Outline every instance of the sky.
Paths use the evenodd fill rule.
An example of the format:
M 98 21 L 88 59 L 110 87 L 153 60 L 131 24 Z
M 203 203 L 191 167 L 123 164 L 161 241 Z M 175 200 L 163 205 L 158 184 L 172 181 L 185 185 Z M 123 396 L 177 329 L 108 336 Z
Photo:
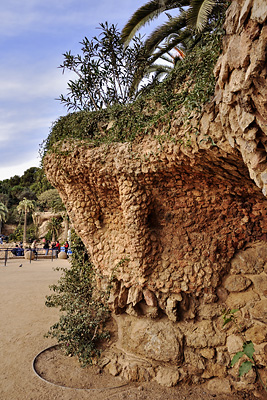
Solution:
M 66 107 L 57 100 L 60 94 L 67 94 L 67 82 L 71 77 L 70 73 L 62 74 L 62 70 L 57 67 L 64 61 L 63 53 L 70 50 L 74 55 L 82 52 L 80 43 L 85 36 L 89 39 L 99 34 L 97 27 L 99 23 L 107 21 L 118 25 L 121 30 L 135 10 L 145 3 L 145 0 L 100 0 L 96 1 L 88 0 L 0 0 L 0 52 L 1 56 L 0 69 L 0 181 L 16 175 L 22 176 L 26 169 L 40 165 L 39 147 L 43 140 L 47 138 L 53 122 L 67 113 Z

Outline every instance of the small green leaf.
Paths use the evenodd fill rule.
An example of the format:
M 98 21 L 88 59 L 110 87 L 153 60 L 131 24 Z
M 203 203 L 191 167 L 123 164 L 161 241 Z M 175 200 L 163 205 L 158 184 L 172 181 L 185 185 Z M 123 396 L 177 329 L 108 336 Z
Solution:
M 228 323 L 232 321 L 232 318 L 225 318 L 224 321 L 223 326 L 224 326 Z
M 243 351 L 252 361 L 253 359 L 253 354 L 255 351 L 253 343 L 250 341 L 243 343 Z
M 232 309 L 231 311 L 230 309 L 230 314 L 233 314 L 239 311 L 239 309 Z
M 233 367 L 236 362 L 244 355 L 244 352 L 242 351 L 238 352 L 237 352 L 232 359 L 231 362 L 230 366 Z
M 247 373 L 252 369 L 253 365 L 254 364 L 250 361 L 246 361 L 242 363 L 239 369 L 239 375 L 240 377 Z

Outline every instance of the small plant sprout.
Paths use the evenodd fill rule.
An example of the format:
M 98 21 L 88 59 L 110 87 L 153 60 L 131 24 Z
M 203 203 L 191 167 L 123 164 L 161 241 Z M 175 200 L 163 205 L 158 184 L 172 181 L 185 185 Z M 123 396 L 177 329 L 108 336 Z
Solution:
M 267 393 L 267 388 L 262 380 L 258 370 L 258 367 L 254 358 L 253 355 L 255 351 L 254 345 L 252 341 L 247 341 L 242 332 L 239 324 L 238 323 L 236 313 L 241 310 L 237 309 L 226 309 L 222 311 L 222 316 L 224 321 L 223 326 L 231 322 L 233 322 L 237 329 L 239 334 L 243 341 L 243 350 L 236 353 L 233 357 L 229 366 L 233 367 L 243 356 L 249 358 L 242 362 L 239 368 L 239 377 L 241 377 L 252 369 L 254 368 L 257 376 L 263 388 Z

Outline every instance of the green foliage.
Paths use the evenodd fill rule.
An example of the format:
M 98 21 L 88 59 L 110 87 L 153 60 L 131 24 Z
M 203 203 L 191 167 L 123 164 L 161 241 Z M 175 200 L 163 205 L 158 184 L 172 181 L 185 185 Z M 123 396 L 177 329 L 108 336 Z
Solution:
M 105 327 L 110 314 L 106 304 L 104 293 L 95 293 L 95 273 L 94 268 L 89 259 L 80 237 L 72 235 L 72 255 L 70 268 L 60 268 L 63 274 L 57 284 L 50 286 L 50 288 L 54 293 L 46 297 L 46 306 L 59 308 L 61 315 L 59 321 L 52 326 L 46 335 L 55 338 L 62 347 L 67 355 L 73 355 L 77 356 L 82 366 L 92 363 L 92 359 L 100 355 L 99 342 L 109 337 L 109 334 Z
M 81 43 L 82 47 L 82 55 L 72 55 L 70 51 L 64 54 L 64 61 L 59 67 L 63 69 L 63 73 L 66 69 L 76 73 L 78 80 L 70 80 L 68 84 L 68 92 L 66 96 L 61 94 L 59 100 L 70 110 L 98 110 L 114 104 L 122 103 L 125 104 L 131 99 L 129 91 L 132 82 L 132 78 L 136 68 L 136 61 L 140 57 L 141 41 L 140 37 L 134 38 L 132 46 L 124 49 L 120 39 L 120 33 L 115 25 L 110 25 L 106 22 L 100 24 L 99 28 L 101 32 L 98 37 L 94 37 L 90 41 L 86 36 Z
M 27 219 L 29 212 L 33 211 L 35 207 L 35 203 L 33 201 L 29 200 L 26 198 L 24 198 L 24 199 L 20 201 L 17 207 L 17 209 L 20 214 L 24 214 L 24 222 L 23 237 L 23 241 L 25 244 L 27 237 Z
M 16 227 L 15 231 L 11 234 L 9 236 L 9 241 L 19 242 L 23 240 L 23 229 L 20 224 L 19 226 Z
M 263 388 L 267 393 L 267 388 L 262 380 L 258 370 L 258 367 L 253 356 L 254 352 L 255 352 L 254 345 L 252 341 L 246 341 L 242 333 L 235 314 L 240 310 L 238 309 L 225 309 L 222 313 L 222 317 L 224 321 L 223 326 L 227 324 L 232 322 L 237 328 L 240 335 L 243 340 L 243 350 L 236 353 L 233 357 L 229 366 L 233 367 L 241 358 L 246 357 L 249 359 L 242 362 L 239 367 L 239 377 L 241 377 L 248 372 L 253 368 L 255 369 L 257 376 Z
M 221 18 L 225 11 L 225 0 L 149 0 L 134 13 L 123 29 L 121 37 L 126 46 L 130 43 L 133 36 L 139 29 L 163 13 L 169 17 L 169 20 L 157 28 L 149 35 L 144 44 L 143 58 L 139 60 L 133 82 L 133 89 L 136 89 L 138 85 L 152 65 L 171 50 L 176 48 L 177 46 L 185 50 L 187 56 L 195 45 L 201 38 L 200 32 L 213 32 L 214 23 Z M 172 16 L 165 11 L 173 9 L 176 10 L 176 15 Z
M 44 191 L 52 188 L 46 177 L 42 168 L 34 167 L 27 169 L 21 177 L 17 175 L 14 176 L 9 179 L 6 179 L 0 182 L 0 202 L 4 203 L 8 209 L 9 213 L 7 218 L 6 223 L 10 224 L 14 224 L 19 222 L 17 211 L 17 207 L 19 203 L 23 198 L 34 201 L 36 200 L 38 195 Z
M 14 232 L 9 235 L 9 242 L 18 242 L 23 241 L 23 229 L 21 225 L 19 224 L 16 228 Z M 36 227 L 34 224 L 32 224 L 28 226 L 26 232 L 26 241 L 29 242 L 29 241 L 34 239 L 38 240 L 37 228 Z
M 222 316 L 224 321 L 223 326 L 227 325 L 226 324 L 235 320 L 235 318 L 234 314 L 240 310 L 238 309 L 227 309 L 229 310 L 224 310 L 224 311 Z
M 1 201 L 0 203 L 0 222 L 5 222 L 7 218 L 8 212 L 8 210 L 6 206 Z
M 245 354 L 251 361 L 245 361 L 240 365 L 239 370 L 239 375 L 240 377 L 251 370 L 255 363 L 254 362 L 253 355 L 255 351 L 253 343 L 250 341 L 243 343 L 243 351 L 240 351 L 236 353 L 231 361 L 231 366 L 232 368 L 239 359 L 242 358 Z
M 50 189 L 45 191 L 38 196 L 38 204 L 45 210 L 50 210 L 54 212 L 58 212 L 65 211 L 65 208 L 57 190 L 55 189 Z
M 51 234 L 51 238 L 54 242 L 58 236 L 60 231 L 62 227 L 62 217 L 58 218 L 56 217 L 52 217 L 49 221 L 47 225 L 47 228 Z
M 35 224 L 31 224 L 27 229 L 26 238 L 27 242 L 31 242 L 33 240 L 39 240 L 38 232 L 38 228 Z
M 146 87 L 134 103 L 125 105 L 117 104 L 100 111 L 89 112 L 85 111 L 70 114 L 59 118 L 53 126 L 47 139 L 43 143 L 42 148 L 43 156 L 57 142 L 66 140 L 70 142 L 76 139 L 86 141 L 91 145 L 97 146 L 103 143 L 132 141 L 139 135 L 143 135 L 151 132 L 160 125 L 164 123 L 167 128 L 175 111 L 183 109 L 180 115 L 187 124 L 192 115 L 200 116 L 204 104 L 210 100 L 214 93 L 215 81 L 213 74 L 213 69 L 220 53 L 222 39 L 224 32 L 219 23 L 211 34 L 205 34 L 189 55 L 183 61 L 178 63 L 170 75 L 161 83 Z M 57 152 L 60 146 L 58 142 L 53 151 Z M 166 131 L 166 136 L 170 133 Z

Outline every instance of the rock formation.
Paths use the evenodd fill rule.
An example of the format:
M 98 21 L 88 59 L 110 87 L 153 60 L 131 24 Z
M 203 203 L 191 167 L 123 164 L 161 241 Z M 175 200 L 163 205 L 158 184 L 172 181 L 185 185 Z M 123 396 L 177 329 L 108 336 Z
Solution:
M 106 368 L 114 375 L 120 374 L 131 380 L 155 380 L 162 384 L 170 386 L 186 380 L 197 382 L 212 378 L 211 385 L 220 379 L 222 391 L 230 391 L 230 385 L 239 390 L 252 384 L 256 378 L 253 371 L 240 380 L 235 369 L 228 370 L 230 357 L 242 348 L 242 342 L 235 327 L 231 325 L 223 327 L 222 308 L 239 308 L 243 333 L 247 340 L 252 340 L 256 348 L 256 357 L 260 366 L 267 366 L 267 199 L 267 82 L 267 5 L 260 0 L 234 0 L 227 12 L 223 50 L 214 71 L 217 80 L 214 99 L 205 109 L 200 122 L 200 135 L 191 137 L 191 146 L 186 147 L 178 140 L 184 137 L 185 131 L 178 114 L 174 114 L 171 123 L 172 140 L 159 141 L 160 130 L 132 143 L 115 143 L 94 148 L 83 142 L 73 145 L 62 145 L 63 150 L 71 150 L 64 155 L 48 153 L 44 161 L 47 177 L 59 191 L 74 226 L 88 248 L 94 264 L 103 277 L 98 284 L 104 288 L 111 276 L 116 278 L 109 302 L 118 326 L 118 342 L 107 357 Z

